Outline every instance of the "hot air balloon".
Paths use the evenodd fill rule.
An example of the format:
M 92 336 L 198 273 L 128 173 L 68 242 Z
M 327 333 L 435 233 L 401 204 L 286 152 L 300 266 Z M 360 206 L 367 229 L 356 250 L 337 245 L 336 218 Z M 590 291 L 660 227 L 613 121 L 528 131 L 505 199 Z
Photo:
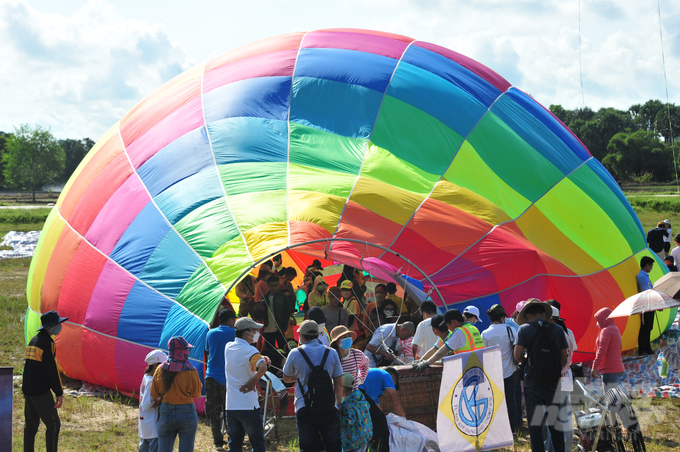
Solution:
M 367 30 L 333 29 L 277 36 L 232 50 L 174 78 L 136 105 L 97 142 L 68 182 L 46 222 L 30 269 L 25 337 L 30 338 L 39 325 L 39 313 L 54 309 L 70 319 L 57 339 L 59 362 L 68 376 L 131 393 L 138 388 L 146 354 L 153 348 L 166 349 L 168 338 L 181 334 L 194 346 L 191 357 L 201 372 L 202 347 L 209 323 L 222 298 L 246 274 L 278 252 L 303 267 L 313 259 L 350 265 L 386 280 L 421 283 L 411 292 L 429 296 L 443 309 L 476 305 L 483 312 L 497 302 L 511 313 L 518 300 L 557 298 L 583 353 L 575 360 L 591 359 L 597 332 L 592 314 L 605 306 L 613 307 L 637 291 L 635 280 L 641 256 L 652 256 L 657 262 L 651 278 L 661 277 L 663 265 L 647 246 L 640 222 L 613 178 L 556 117 L 525 93 L 482 64 L 444 47 L 398 35 Z M 639 318 L 617 320 L 627 349 L 636 346 Z M 667 312 L 660 318 L 662 330 L 673 320 Z

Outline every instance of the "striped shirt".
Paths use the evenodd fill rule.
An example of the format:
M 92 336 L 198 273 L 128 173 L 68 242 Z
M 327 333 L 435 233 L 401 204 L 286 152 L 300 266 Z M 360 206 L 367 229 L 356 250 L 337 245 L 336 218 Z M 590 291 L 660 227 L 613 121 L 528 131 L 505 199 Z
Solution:
M 343 371 L 351 374 L 354 378 L 354 389 L 364 382 L 365 379 L 368 374 L 369 366 L 369 360 L 360 350 L 354 349 L 350 349 L 348 354 L 345 358 L 341 358 L 341 364 Z

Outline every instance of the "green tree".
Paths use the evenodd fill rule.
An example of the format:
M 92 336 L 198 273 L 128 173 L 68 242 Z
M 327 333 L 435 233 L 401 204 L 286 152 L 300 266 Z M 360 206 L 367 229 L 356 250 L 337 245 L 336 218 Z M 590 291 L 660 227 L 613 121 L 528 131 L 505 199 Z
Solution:
M 664 104 L 658 100 L 650 100 L 643 104 L 636 104 L 630 107 L 629 110 L 631 117 L 636 126 L 636 130 L 654 131 L 659 132 L 656 128 L 657 116 L 660 111 L 664 109 Z
M 4 132 L 0 132 L 0 187 L 5 187 L 5 180 L 3 172 L 4 170 L 4 163 L 2 157 L 6 151 L 6 145 L 7 141 L 11 135 Z
M 657 113 L 655 120 L 655 130 L 664 138 L 664 142 L 668 145 L 673 145 L 674 143 L 680 135 L 680 108 L 674 104 L 664 104 L 664 108 L 660 109 Z M 672 127 L 672 133 L 669 132 L 671 125 Z M 670 113 L 670 123 L 669 120 L 669 111 Z
M 33 194 L 33 202 L 35 202 L 35 191 L 44 184 L 54 181 L 64 171 L 65 154 L 49 130 L 37 125 L 33 128 L 25 124 L 17 128 L 6 144 L 7 148 L 2 160 L 5 164 L 4 175 L 8 184 L 15 188 L 30 188 Z
M 665 181 L 673 178 L 673 166 L 672 149 L 664 145 L 655 132 L 640 130 L 633 133 L 617 133 L 611 140 L 607 149 L 609 154 L 605 156 L 602 163 L 619 180 L 624 180 L 629 178 L 638 179 L 647 174 L 651 175 L 654 181 Z
M 79 164 L 95 143 L 90 138 L 86 138 L 81 140 L 69 139 L 59 141 L 59 144 L 65 152 L 65 165 L 63 173 L 58 180 L 62 182 L 67 182 Z

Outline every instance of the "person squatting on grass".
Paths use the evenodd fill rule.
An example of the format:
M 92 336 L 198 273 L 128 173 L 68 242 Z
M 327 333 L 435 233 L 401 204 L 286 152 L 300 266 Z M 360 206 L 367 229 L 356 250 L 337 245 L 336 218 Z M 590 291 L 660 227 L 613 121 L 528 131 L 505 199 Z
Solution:
M 175 336 L 168 341 L 169 359 L 156 369 L 152 382 L 151 395 L 154 399 L 160 398 L 159 420 L 157 422 L 157 428 L 159 440 L 159 452 L 173 452 L 175 440 L 179 435 L 179 452 L 186 452 L 193 451 L 198 422 L 194 399 L 201 397 L 202 385 L 197 371 L 189 361 L 189 349 L 193 347 L 181 336 Z
M 62 323 L 69 319 L 60 317 L 56 311 L 49 311 L 41 315 L 41 326 L 26 348 L 22 390 L 24 394 L 25 406 L 24 452 L 34 452 L 35 437 L 41 420 L 46 424 L 46 452 L 56 452 L 58 448 L 58 438 L 61 424 L 57 409 L 61 408 L 63 401 L 63 387 L 55 359 L 56 355 L 55 343 L 51 336 L 60 334 L 62 327 Z M 52 395 L 51 390 L 56 397 L 56 404 Z
M 160 404 L 160 397 L 155 399 L 151 395 L 151 385 L 156 368 L 168 359 L 167 355 L 160 350 L 153 350 L 147 354 L 145 361 L 147 365 L 140 388 L 138 428 L 138 432 L 140 437 L 138 452 L 158 452 L 158 436 L 156 424 L 158 417 L 158 410 L 157 408 Z

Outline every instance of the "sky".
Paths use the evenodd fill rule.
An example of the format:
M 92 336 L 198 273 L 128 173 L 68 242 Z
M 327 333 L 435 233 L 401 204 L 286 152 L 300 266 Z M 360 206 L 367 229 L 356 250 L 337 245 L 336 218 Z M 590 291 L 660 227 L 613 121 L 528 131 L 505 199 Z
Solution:
M 0 131 L 10 132 L 23 123 L 48 126 L 56 137 L 97 140 L 129 110 L 158 87 L 184 71 L 222 53 L 254 41 L 286 33 L 327 28 L 362 28 L 391 32 L 442 45 L 483 63 L 546 106 L 557 103 L 568 109 L 588 106 L 594 109 L 613 107 L 621 109 L 652 99 L 667 100 L 659 25 L 660 10 L 669 101 L 680 105 L 680 2 L 672 0 L 345 0 L 267 0 L 263 1 L 197 0 L 193 2 L 169 0 L 58 0 L 0 0 Z

